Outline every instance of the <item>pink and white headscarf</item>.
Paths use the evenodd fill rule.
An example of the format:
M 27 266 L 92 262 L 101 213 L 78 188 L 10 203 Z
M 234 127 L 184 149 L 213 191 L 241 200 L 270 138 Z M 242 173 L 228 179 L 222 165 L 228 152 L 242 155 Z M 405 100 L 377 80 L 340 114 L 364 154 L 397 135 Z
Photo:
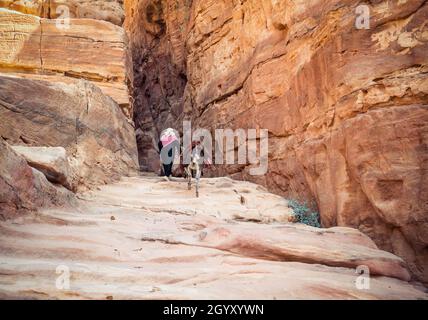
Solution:
M 162 132 L 160 140 L 161 140 L 163 147 L 165 147 L 176 141 L 178 141 L 178 138 L 175 132 L 172 128 L 168 128 Z

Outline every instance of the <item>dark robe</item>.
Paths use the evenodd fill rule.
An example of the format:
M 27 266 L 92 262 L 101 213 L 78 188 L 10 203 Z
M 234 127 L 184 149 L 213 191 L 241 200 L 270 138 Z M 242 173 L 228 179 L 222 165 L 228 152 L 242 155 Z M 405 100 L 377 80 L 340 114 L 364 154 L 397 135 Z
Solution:
M 178 141 L 174 141 L 174 142 L 165 147 L 163 145 L 161 141 L 158 142 L 159 152 L 161 156 L 161 163 L 163 167 L 163 176 L 169 177 L 172 175 L 172 171 L 175 157 L 177 150 L 179 150 L 179 143 Z

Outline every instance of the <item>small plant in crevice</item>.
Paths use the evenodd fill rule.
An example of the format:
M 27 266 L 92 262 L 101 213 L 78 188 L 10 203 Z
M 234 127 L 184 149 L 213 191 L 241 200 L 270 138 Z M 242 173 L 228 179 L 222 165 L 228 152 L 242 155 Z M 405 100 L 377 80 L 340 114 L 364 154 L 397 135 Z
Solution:
M 301 203 L 295 200 L 288 200 L 289 206 L 294 212 L 294 221 L 292 222 L 301 223 L 310 226 L 318 228 L 321 228 L 320 217 L 319 213 L 316 211 L 311 210 L 307 205 L 306 203 Z

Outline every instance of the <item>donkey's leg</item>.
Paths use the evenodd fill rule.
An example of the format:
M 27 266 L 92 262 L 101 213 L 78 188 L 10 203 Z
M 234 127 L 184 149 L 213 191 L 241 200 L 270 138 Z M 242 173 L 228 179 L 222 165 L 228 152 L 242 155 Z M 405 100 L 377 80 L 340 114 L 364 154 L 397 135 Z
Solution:
M 187 174 L 188 184 L 188 190 L 191 190 L 191 184 L 192 176 L 192 172 L 189 166 L 186 170 Z
M 201 176 L 201 171 L 199 166 L 198 165 L 196 172 L 196 197 L 200 198 L 199 197 L 199 184 Z

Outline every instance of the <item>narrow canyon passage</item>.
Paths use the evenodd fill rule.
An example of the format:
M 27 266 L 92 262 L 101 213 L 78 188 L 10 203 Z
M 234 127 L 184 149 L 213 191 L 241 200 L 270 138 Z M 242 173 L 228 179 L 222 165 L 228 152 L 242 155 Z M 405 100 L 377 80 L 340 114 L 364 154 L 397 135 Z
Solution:
M 201 199 L 196 200 L 184 181 L 167 182 L 161 178 L 148 176 L 123 179 L 118 183 L 101 187 L 97 190 L 80 194 L 77 207 L 72 209 L 51 209 L 3 222 L 0 227 L 0 298 L 73 299 L 237 299 L 375 299 L 427 299 L 422 288 L 408 283 L 409 275 L 401 259 L 389 253 L 379 250 L 368 237 L 353 229 L 337 228 L 326 230 L 282 223 L 290 213 L 282 198 L 268 193 L 256 185 L 224 178 L 203 180 Z M 358 275 L 355 270 L 359 264 L 370 266 L 371 271 L 370 290 L 358 288 Z M 60 280 L 65 270 L 70 277 L 66 288 Z M 245 206 L 241 203 L 239 193 L 249 200 Z M 232 193 L 224 191 L 230 189 L 237 191 Z

